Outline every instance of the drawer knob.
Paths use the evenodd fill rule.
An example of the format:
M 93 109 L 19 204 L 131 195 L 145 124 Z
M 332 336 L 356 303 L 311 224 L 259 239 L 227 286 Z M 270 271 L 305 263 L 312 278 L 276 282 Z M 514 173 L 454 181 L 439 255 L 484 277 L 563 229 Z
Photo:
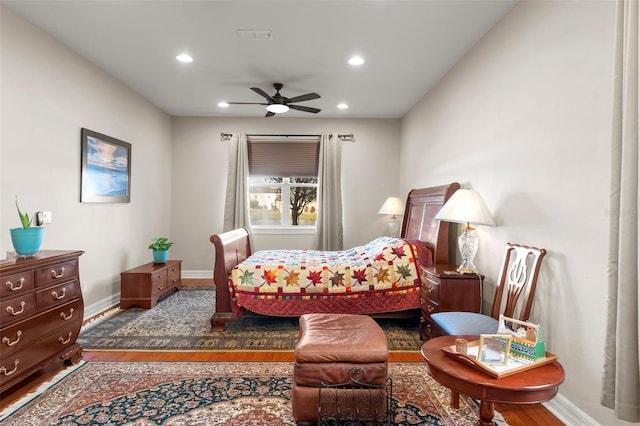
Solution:
M 65 269 L 66 268 L 62 267 L 60 268 L 60 272 L 58 272 L 52 269 L 51 272 L 51 277 L 55 279 L 58 279 L 63 278 Z
M 427 309 L 429 313 L 432 313 L 436 311 L 436 309 L 434 307 L 430 305 Z
M 429 286 L 428 284 L 427 290 L 429 293 L 433 293 L 435 289 L 435 285 L 434 287 L 431 283 Z
M 59 295 L 55 290 L 51 292 L 53 299 L 58 300 L 62 299 L 65 297 L 66 291 L 66 289 L 67 288 L 63 287 L 61 292 Z
M 23 331 L 19 330 L 16 333 L 16 338 L 13 342 L 11 341 L 10 341 L 9 337 L 3 337 L 2 342 L 6 344 L 6 345 L 10 347 L 13 346 L 19 342 L 21 338 L 22 332 Z
M 11 291 L 21 290 L 24 284 L 25 280 L 24 278 L 20 278 L 17 283 L 19 285 L 15 286 L 14 287 L 14 283 L 10 281 L 8 281 L 5 283 L 7 288 Z
M 69 343 L 71 341 L 72 333 L 73 332 L 69 332 L 67 338 L 65 338 L 62 336 L 59 337 L 58 340 L 61 344 L 65 345 Z
M 10 376 L 11 375 L 17 371 L 17 367 L 19 363 L 19 359 L 16 359 L 13 364 L 13 369 L 9 371 L 4 366 L 0 368 L 0 373 L 6 376 Z
M 26 303 L 27 302 L 23 301 L 20 304 L 20 310 L 18 311 L 14 311 L 14 308 L 11 306 L 7 306 L 5 310 L 13 316 L 16 316 L 21 314 L 25 311 L 24 310 Z
M 74 309 L 72 308 L 70 308 L 70 311 L 68 316 L 63 312 L 60 313 L 60 317 L 65 321 L 66 321 L 72 318 L 73 316 Z

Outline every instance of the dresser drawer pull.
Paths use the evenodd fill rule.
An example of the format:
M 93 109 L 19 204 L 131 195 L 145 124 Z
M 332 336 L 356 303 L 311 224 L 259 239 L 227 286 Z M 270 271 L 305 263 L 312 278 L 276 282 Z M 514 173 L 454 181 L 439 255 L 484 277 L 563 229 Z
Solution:
M 0 373 L 4 375 L 5 376 L 9 376 L 16 372 L 17 371 L 17 367 L 19 363 L 19 361 L 20 360 L 16 359 L 13 364 L 13 369 L 9 371 L 4 366 L 0 368 Z
M 51 272 L 51 277 L 55 279 L 58 279 L 63 278 L 65 269 L 66 268 L 62 267 L 60 268 L 60 272 L 56 272 L 56 271 L 52 269 Z
M 12 315 L 15 316 L 22 314 L 24 311 L 24 310 L 26 303 L 25 301 L 22 301 L 20 304 L 21 309 L 18 311 L 14 311 L 14 309 L 12 306 L 8 306 L 6 307 L 6 311 Z
M 428 293 L 433 293 L 435 289 L 435 286 L 431 284 L 429 284 L 427 288 Z
M 73 316 L 74 309 L 72 308 L 70 308 L 70 311 L 68 316 L 63 312 L 60 313 L 60 317 L 65 321 L 66 321 L 72 318 Z
M 63 287 L 61 292 L 59 295 L 55 290 L 51 292 L 52 297 L 56 300 L 59 300 L 64 298 L 66 293 L 66 288 Z
M 58 339 L 59 342 L 64 345 L 68 344 L 71 340 L 72 334 L 72 332 L 69 332 L 68 335 L 69 336 L 65 339 L 64 337 L 60 336 Z
M 13 285 L 15 284 L 10 281 L 8 281 L 5 283 L 7 288 L 11 291 L 21 290 L 25 281 L 25 279 L 24 278 L 20 278 L 17 283 L 20 286 L 15 286 Z
M 432 313 L 436 311 L 436 309 L 432 306 L 428 306 L 428 308 L 427 309 L 429 313 Z
M 2 342 L 6 344 L 6 345 L 10 347 L 13 346 L 19 342 L 23 331 L 19 330 L 16 333 L 16 338 L 12 343 L 9 338 L 10 337 L 3 337 Z

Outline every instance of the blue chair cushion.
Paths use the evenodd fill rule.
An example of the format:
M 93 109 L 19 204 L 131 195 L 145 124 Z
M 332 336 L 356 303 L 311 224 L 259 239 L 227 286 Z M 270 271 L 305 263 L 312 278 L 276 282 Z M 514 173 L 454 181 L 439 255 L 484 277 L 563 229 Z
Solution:
M 498 321 L 490 316 L 477 313 L 463 312 L 442 312 L 433 314 L 432 313 L 431 318 L 441 332 L 447 335 L 469 335 L 492 334 L 496 334 L 499 326 Z

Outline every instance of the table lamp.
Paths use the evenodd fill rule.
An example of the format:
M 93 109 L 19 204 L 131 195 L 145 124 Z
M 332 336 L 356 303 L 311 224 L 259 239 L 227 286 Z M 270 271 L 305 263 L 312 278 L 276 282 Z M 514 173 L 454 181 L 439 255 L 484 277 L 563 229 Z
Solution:
M 473 261 L 478 249 L 478 237 L 476 231 L 471 225 L 481 225 L 494 226 L 496 225 L 484 202 L 478 193 L 471 189 L 461 189 L 457 190 L 443 206 L 434 218 L 437 220 L 467 224 L 462 230 L 458 239 L 458 247 L 463 260 L 457 271 L 463 274 L 469 274 L 478 273 Z
M 397 216 L 404 212 L 404 208 L 403 203 L 401 199 L 397 197 L 388 197 L 387 199 L 381 207 L 378 212 L 380 214 L 392 215 L 389 222 L 388 226 L 388 230 L 389 236 L 396 237 L 400 237 L 400 222 Z

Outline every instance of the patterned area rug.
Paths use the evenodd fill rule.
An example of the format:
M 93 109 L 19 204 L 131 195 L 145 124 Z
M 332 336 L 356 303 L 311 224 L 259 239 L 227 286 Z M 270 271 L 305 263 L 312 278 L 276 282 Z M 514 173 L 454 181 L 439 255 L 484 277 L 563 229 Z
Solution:
M 85 350 L 102 350 L 134 351 L 138 350 L 193 351 L 245 351 L 249 350 L 280 351 L 289 351 L 295 348 L 299 331 L 297 318 L 285 318 L 246 316 L 228 324 L 223 333 L 210 332 L 210 318 L 215 307 L 215 287 L 185 287 L 161 300 L 153 309 L 148 310 L 136 308 L 118 311 L 113 315 L 85 326 L 81 332 L 78 341 Z M 417 319 L 403 320 L 379 319 L 378 322 L 388 337 L 390 351 L 418 351 L 422 344 L 419 335 Z
M 171 425 L 294 425 L 290 403 L 293 368 L 292 363 L 273 363 L 151 362 L 89 362 L 62 378 L 25 405 L 9 408 L 0 414 L 0 422 L 5 426 L 102 424 Z M 439 385 L 429 376 L 424 363 L 390 363 L 389 376 L 393 381 L 393 396 L 396 403 L 395 424 L 410 425 L 475 425 L 478 421 L 478 405 L 468 397 L 462 396 L 459 410 L 449 408 L 449 391 Z M 496 425 L 507 425 L 497 412 Z

